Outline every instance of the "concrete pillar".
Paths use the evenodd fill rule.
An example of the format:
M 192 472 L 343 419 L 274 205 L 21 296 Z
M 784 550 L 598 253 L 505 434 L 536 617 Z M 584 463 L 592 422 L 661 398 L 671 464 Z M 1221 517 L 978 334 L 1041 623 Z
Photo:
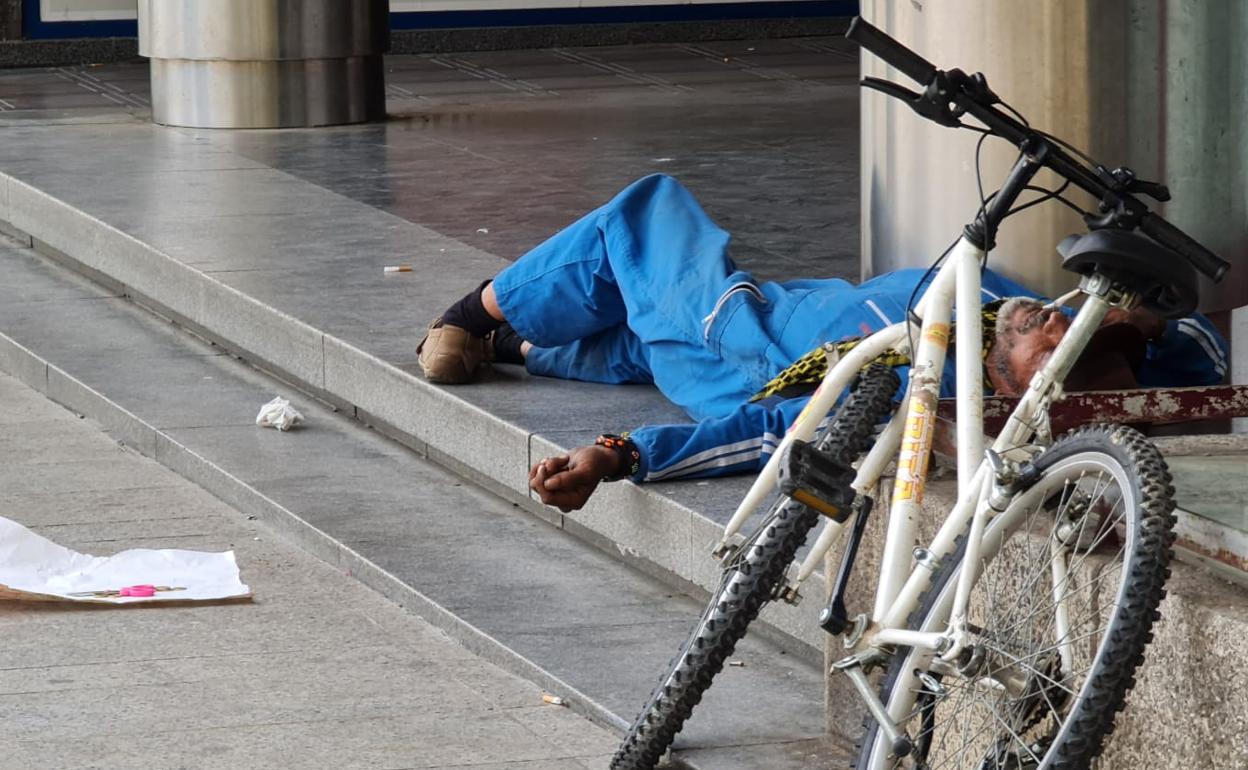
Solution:
M 1230 376 L 1232 383 L 1248 383 L 1248 306 L 1231 311 L 1231 324 L 1232 363 Z M 1248 433 L 1248 418 L 1240 418 L 1233 421 L 1233 432 L 1240 433 Z
M 1248 5 L 1239 0 L 1205 0 L 1197 4 L 1178 0 L 1136 0 L 1131 3 L 1132 61 L 1155 63 L 1149 75 L 1137 80 L 1129 94 L 1130 123 L 1140 129 L 1132 135 L 1132 150 L 1144 157 L 1155 157 L 1156 171 L 1170 186 L 1175 199 L 1165 207 L 1165 215 L 1234 264 L 1232 271 L 1219 287 L 1207 287 L 1201 309 L 1220 310 L 1248 306 L 1248 54 L 1242 41 L 1248 33 Z M 1241 351 L 1241 366 L 1248 363 Z
M 16 40 L 21 38 L 21 0 L 0 0 L 0 40 Z
M 984 72 L 995 91 L 1038 126 L 1068 140 L 1109 166 L 1127 165 L 1144 177 L 1169 183 L 1175 199 L 1162 213 L 1237 265 L 1220 288 L 1205 287 L 1204 309 L 1223 309 L 1248 304 L 1248 145 L 1244 127 L 1248 114 L 1248 70 L 1241 40 L 1248 31 L 1248 5 L 1236 0 L 1191 3 L 1162 0 L 1051 0 L 1047 2 L 960 0 L 863 0 L 863 15 L 940 67 Z M 979 206 L 973 163 L 977 135 L 943 128 L 920 119 L 902 105 L 872 92 L 863 92 L 863 270 L 868 276 L 901 266 L 926 265 L 944 249 Z M 989 263 L 1038 290 L 1053 293 L 1072 285 L 1053 249 L 1062 236 L 1085 230 L 1075 213 L 1057 205 L 1043 205 L 1007 220 Z M 983 152 L 984 192 L 996 190 L 1017 151 L 1000 140 L 989 139 Z M 871 55 L 864 55 L 863 74 L 899 79 Z M 1036 181 L 1050 188 L 1056 180 L 1044 173 Z M 1087 197 L 1074 192 L 1071 198 L 1090 208 Z
M 389 40 L 389 13 L 387 0 L 139 0 L 140 54 L 150 57 L 153 121 L 163 124 L 207 128 L 263 128 L 329 125 L 383 119 L 385 114 L 384 54 Z

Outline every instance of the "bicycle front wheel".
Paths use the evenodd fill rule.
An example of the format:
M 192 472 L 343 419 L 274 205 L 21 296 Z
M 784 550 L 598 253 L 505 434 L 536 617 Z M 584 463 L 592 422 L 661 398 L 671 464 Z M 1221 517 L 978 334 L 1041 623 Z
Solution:
M 820 520 L 820 513 L 789 500 L 782 500 L 769 514 L 727 565 L 707 607 L 622 742 L 610 765 L 611 770 L 650 770 L 655 767 L 763 606 L 770 601 L 786 570 L 810 532 Z M 857 383 L 816 445 L 822 453 L 847 465 L 870 445 L 873 429 L 892 410 L 892 397 L 899 385 L 898 375 L 885 365 L 873 364 L 859 377 Z
M 873 720 L 868 719 L 856 770 L 1083 770 L 1100 752 L 1144 655 L 1168 575 L 1173 537 L 1173 492 L 1169 472 L 1158 450 L 1137 431 L 1121 426 L 1089 426 L 1063 437 L 1039 457 L 1027 486 L 987 528 L 967 613 L 970 644 L 954 661 L 938 660 L 931 652 L 902 648 L 894 656 L 882 684 L 882 699 L 889 713 L 910 736 L 914 745 L 908 757 L 894 757 Z M 911 628 L 937 632 L 945 629 L 965 552 L 965 541 L 935 574 L 931 586 L 911 618 Z

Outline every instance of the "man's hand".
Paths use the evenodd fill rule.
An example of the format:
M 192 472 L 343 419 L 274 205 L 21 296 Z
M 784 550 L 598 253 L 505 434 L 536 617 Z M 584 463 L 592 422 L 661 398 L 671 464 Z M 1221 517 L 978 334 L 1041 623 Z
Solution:
M 535 464 L 530 471 L 530 488 L 538 494 L 543 503 L 557 507 L 564 513 L 579 509 L 584 506 L 603 478 L 615 475 L 619 470 L 620 459 L 616 452 L 603 446 L 594 445 L 575 448 L 567 454 L 545 459 Z
M 1141 307 L 1128 311 L 1115 308 L 1108 311 L 1102 325 L 1109 325 L 1115 323 L 1126 323 L 1136 326 L 1144 336 L 1146 340 L 1156 340 L 1164 334 L 1166 327 L 1166 321 L 1151 311 Z

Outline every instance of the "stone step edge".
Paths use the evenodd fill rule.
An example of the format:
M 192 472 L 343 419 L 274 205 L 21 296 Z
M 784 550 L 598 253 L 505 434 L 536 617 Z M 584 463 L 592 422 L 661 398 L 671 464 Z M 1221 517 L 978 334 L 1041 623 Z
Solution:
M 532 434 L 341 340 L 186 265 L 138 239 L 13 176 L 0 172 L 0 228 L 40 253 L 318 399 L 374 428 L 418 453 L 642 571 L 694 595 L 708 591 L 718 581 L 718 566 L 708 552 L 723 531 L 720 524 L 650 488 L 625 482 L 605 486 L 582 511 L 562 515 L 529 495 L 527 472 L 533 458 L 560 453 L 568 448 Z M 817 623 L 818 602 L 807 600 L 796 606 L 772 602 L 760 616 L 757 630 L 810 661 L 822 661 L 825 638 Z M 819 572 L 807 580 L 808 592 L 824 584 Z M 440 431 L 448 412 L 456 425 L 454 432 Z
M 494 637 L 467 622 L 407 583 L 203 456 L 43 358 L 0 331 L 0 372 L 10 375 L 61 406 L 95 421 L 110 437 L 198 485 L 243 514 L 256 518 L 302 549 L 348 575 L 374 591 L 434 625 L 471 652 L 565 700 L 573 711 L 608 729 L 623 733 L 630 723 L 584 693 L 518 653 Z

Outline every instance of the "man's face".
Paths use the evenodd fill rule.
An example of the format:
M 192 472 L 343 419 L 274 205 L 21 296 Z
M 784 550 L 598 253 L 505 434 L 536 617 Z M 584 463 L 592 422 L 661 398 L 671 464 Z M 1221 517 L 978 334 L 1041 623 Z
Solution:
M 1046 308 L 1039 303 L 1025 303 L 1015 308 L 1007 322 L 1012 331 L 996 343 L 1005 345 L 1004 365 L 1008 371 L 1008 376 L 989 367 L 989 377 L 995 392 L 1001 395 L 1021 395 L 1033 377 L 1047 362 L 1071 324 L 1071 319 L 1057 308 Z M 1137 387 L 1131 365 L 1123 351 L 1109 350 L 1098 353 L 1095 361 L 1087 365 L 1082 358 L 1064 385 L 1069 391 L 1112 389 Z
M 1049 359 L 1053 351 L 1070 325 L 1070 319 L 1056 308 L 1045 308 L 1039 303 L 1027 303 L 1016 308 L 1007 322 L 1013 330 L 1006 340 L 998 340 L 998 344 L 1006 344 L 1005 364 L 1009 371 L 1008 379 L 998 372 L 990 370 L 989 374 L 996 392 L 1003 395 L 1019 395 L 1035 374 Z

